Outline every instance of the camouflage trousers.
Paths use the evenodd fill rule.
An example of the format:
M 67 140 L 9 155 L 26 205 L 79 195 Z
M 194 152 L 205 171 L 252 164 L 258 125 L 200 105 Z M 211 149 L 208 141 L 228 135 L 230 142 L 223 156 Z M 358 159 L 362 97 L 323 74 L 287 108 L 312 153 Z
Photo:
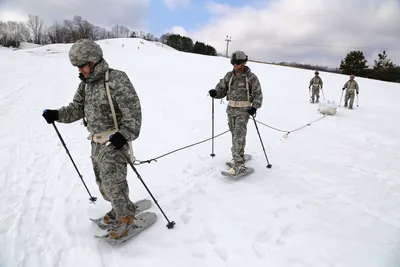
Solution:
M 345 104 L 344 104 L 346 108 L 348 105 L 350 109 L 351 107 L 352 109 L 355 95 L 355 90 L 346 90 L 345 98 L 344 100 Z M 349 101 L 349 106 L 348 104 Z
M 91 154 L 93 167 L 97 185 L 99 186 L 99 190 L 105 200 L 111 202 L 112 208 L 112 212 L 117 217 L 132 215 L 135 213 L 135 207 L 129 197 L 129 187 L 126 179 L 127 175 L 127 160 L 125 156 L 128 155 L 129 148 L 126 144 L 121 150 L 115 150 L 113 145 L 106 146 L 92 141 L 92 150 Z
M 320 98 L 319 92 L 320 94 L 320 89 L 319 87 L 315 87 L 313 86 L 311 90 L 312 91 L 311 100 L 312 102 L 319 101 L 319 96 Z
M 245 146 L 246 144 L 247 126 L 249 119 L 249 114 L 228 114 L 228 123 L 232 136 L 232 145 L 231 150 L 233 159 L 236 165 L 243 164 L 245 163 L 244 154 Z

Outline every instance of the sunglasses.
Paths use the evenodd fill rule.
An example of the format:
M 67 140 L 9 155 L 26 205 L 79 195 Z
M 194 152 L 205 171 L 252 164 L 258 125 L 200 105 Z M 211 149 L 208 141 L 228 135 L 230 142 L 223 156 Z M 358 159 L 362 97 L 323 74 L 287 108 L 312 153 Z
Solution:
M 88 65 L 89 65 L 89 62 L 76 66 L 79 68 L 83 68 Z
M 232 58 L 231 63 L 233 65 L 239 65 L 244 63 L 246 61 L 244 60 L 233 60 Z

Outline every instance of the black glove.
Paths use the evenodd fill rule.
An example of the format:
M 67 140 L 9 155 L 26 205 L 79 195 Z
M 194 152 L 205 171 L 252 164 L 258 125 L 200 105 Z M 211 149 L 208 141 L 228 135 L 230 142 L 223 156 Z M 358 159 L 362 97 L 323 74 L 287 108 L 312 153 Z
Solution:
M 357 96 L 359 93 L 360 92 L 357 92 Z
M 215 89 L 211 89 L 209 92 L 209 95 L 213 98 L 217 95 L 217 91 Z
M 342 88 L 342 90 L 345 90 L 345 88 Z
M 127 145 L 127 141 L 126 139 L 121 133 L 117 132 L 116 133 L 112 135 L 109 137 L 109 141 L 113 144 L 116 149 L 121 149 L 126 143 Z
M 248 110 L 249 115 L 251 115 L 252 116 L 256 114 L 257 109 L 253 107 L 249 107 Z
M 56 110 L 50 110 L 46 109 L 45 111 L 44 109 L 42 116 L 44 117 L 48 124 L 54 123 L 57 119 L 58 121 L 58 111 Z

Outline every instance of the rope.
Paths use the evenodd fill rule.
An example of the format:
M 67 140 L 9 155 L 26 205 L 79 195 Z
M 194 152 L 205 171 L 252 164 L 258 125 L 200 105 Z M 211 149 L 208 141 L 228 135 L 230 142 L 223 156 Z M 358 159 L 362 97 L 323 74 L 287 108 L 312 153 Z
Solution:
M 153 161 L 157 161 L 157 159 L 161 158 L 179 151 L 196 145 L 203 143 L 212 139 L 213 139 L 213 137 L 206 139 L 202 141 L 189 145 L 185 146 L 162 155 L 152 159 L 143 161 L 137 160 L 136 159 L 134 165 L 138 165 L 146 163 L 150 163 Z M 224 132 L 214 136 L 214 138 L 221 136 L 222 135 L 230 131 L 231 130 L 228 130 Z
M 323 115 L 323 116 L 300 127 L 296 129 L 288 131 L 286 130 L 282 130 L 271 126 L 261 122 L 252 118 L 254 120 L 262 125 L 263 125 L 274 130 L 281 132 L 285 132 L 286 134 L 282 136 L 285 138 L 287 138 L 290 133 L 295 132 L 301 129 L 311 125 L 313 123 L 322 119 L 326 117 L 326 115 Z
M 175 153 L 181 150 L 186 149 L 190 147 L 195 146 L 213 139 L 223 135 L 229 132 L 231 130 L 227 130 L 223 132 L 210 138 L 203 140 L 199 142 L 188 145 L 174 150 L 157 157 L 152 159 L 142 161 L 140 160 L 135 160 L 133 164 L 136 165 L 140 165 L 146 163 L 150 163 L 153 161 L 157 162 L 157 160 L 168 155 Z M 327 115 L 323 115 L 322 117 L 317 119 L 298 128 L 290 131 L 279 129 L 271 126 L 259 121 L 254 119 L 255 118 L 250 118 L 263 125 L 277 131 L 287 133 L 282 137 L 287 138 L 290 133 L 295 132 L 301 129 L 311 125 L 311 124 L 324 118 Z

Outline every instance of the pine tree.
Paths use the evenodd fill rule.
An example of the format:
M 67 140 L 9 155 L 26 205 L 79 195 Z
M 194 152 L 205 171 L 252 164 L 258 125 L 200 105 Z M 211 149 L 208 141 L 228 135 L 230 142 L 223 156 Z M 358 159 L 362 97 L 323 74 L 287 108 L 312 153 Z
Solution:
M 367 61 L 364 56 L 362 51 L 351 51 L 346 55 L 345 59 L 342 60 L 340 66 L 341 73 L 344 74 L 351 75 L 351 74 L 362 77 L 366 75 L 368 67 L 367 62 Z

